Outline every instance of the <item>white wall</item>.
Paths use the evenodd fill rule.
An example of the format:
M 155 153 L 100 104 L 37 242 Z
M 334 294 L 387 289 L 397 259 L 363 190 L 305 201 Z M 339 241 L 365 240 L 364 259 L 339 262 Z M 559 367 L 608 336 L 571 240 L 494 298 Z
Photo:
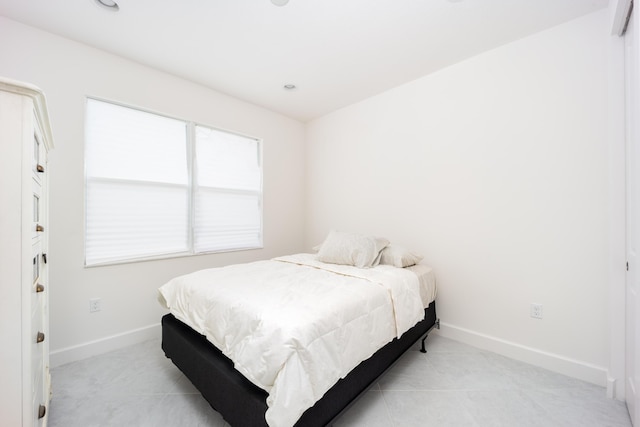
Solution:
M 609 218 L 618 214 L 607 207 L 612 173 L 625 165 L 612 158 L 607 146 L 607 16 L 605 10 L 494 50 L 316 120 L 306 125 L 166 74 L 0 17 L 0 75 L 39 85 L 47 93 L 57 147 L 51 154 L 51 344 L 53 365 L 155 334 L 162 310 L 156 301 L 156 288 L 174 275 L 206 267 L 253 260 L 304 250 L 320 242 L 331 228 L 378 234 L 423 253 L 437 272 L 439 284 L 438 310 L 444 326 L 441 333 L 594 382 L 603 383 L 609 355 L 610 309 L 608 303 Z M 83 108 L 85 95 L 107 98 L 265 139 L 265 249 L 259 250 L 83 269 Z M 544 304 L 544 320 L 529 317 L 530 302 Z M 87 301 L 95 296 L 103 299 L 103 311 L 89 314 Z
M 438 312 L 444 326 L 441 333 L 604 385 L 608 360 L 608 259 L 607 36 L 607 13 L 603 10 L 491 51 L 310 122 L 307 127 L 308 203 L 307 247 L 319 243 L 331 228 L 381 235 L 425 255 L 425 261 L 435 268 L 439 283 Z M 539 321 L 528 316 L 531 302 L 543 304 L 545 317 Z
M 304 124 L 164 73 L 0 17 L 0 75 L 38 85 L 47 95 L 56 146 L 50 157 L 51 187 L 50 306 L 51 360 L 54 365 L 98 352 L 157 333 L 160 317 L 164 312 L 156 300 L 156 289 L 172 277 L 198 269 L 271 257 L 301 251 L 304 222 Z M 83 138 L 84 104 L 86 96 L 101 97 L 261 138 L 264 142 L 264 249 L 86 269 L 83 265 L 83 212 L 84 194 L 83 171 Z M 102 298 L 102 312 L 90 314 L 88 301 L 95 297 Z

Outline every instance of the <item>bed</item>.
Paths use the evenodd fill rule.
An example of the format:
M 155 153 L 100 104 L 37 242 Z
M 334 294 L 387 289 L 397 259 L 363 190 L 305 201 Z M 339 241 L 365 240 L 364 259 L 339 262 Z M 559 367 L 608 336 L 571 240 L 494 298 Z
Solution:
M 251 263 L 204 270 L 176 278 L 160 288 L 160 300 L 171 312 L 162 318 L 162 347 L 166 355 L 191 381 L 215 410 L 232 426 L 321 426 L 330 424 L 410 347 L 423 337 L 423 352 L 425 335 L 438 324 L 435 309 L 435 279 L 430 268 L 421 264 L 405 268 L 379 264 L 380 254 L 373 251 L 376 266 L 370 265 L 366 268 L 322 262 L 316 254 L 299 254 Z

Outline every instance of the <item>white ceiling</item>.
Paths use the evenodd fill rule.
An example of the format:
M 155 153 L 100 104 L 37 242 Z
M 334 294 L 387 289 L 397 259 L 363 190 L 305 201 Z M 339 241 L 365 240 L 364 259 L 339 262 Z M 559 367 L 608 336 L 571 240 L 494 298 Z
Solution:
M 287 6 L 279 7 L 266 0 L 118 0 L 120 12 L 105 11 L 92 0 L 0 0 L 0 15 L 119 55 L 190 80 L 302 121 L 306 121 L 415 79 L 479 53 L 605 7 L 608 0 L 291 0 Z M 298 88 L 287 92 L 282 85 L 293 83 Z

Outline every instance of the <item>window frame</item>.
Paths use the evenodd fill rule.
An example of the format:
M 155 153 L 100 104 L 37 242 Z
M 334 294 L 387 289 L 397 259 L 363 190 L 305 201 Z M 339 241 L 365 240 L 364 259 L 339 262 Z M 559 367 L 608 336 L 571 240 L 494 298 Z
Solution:
M 263 139 L 243 133 L 178 117 L 133 105 L 94 96 L 86 96 L 84 107 L 84 141 L 83 166 L 84 170 L 83 191 L 84 198 L 83 203 L 83 267 L 87 268 L 179 258 L 260 249 L 264 249 L 264 170 Z M 87 207 L 89 184 L 89 180 L 94 179 L 89 177 L 87 167 L 86 151 L 88 143 L 87 131 L 87 105 L 90 100 L 110 104 L 119 107 L 131 109 L 169 119 L 183 122 L 186 128 L 187 180 L 187 199 L 188 203 L 187 220 L 187 251 L 159 254 L 148 256 L 129 257 L 125 259 L 111 260 L 87 264 L 86 252 L 87 248 Z M 196 128 L 197 126 L 253 140 L 257 143 L 257 157 L 259 168 L 259 187 L 255 193 L 258 197 L 259 221 L 259 241 L 257 245 L 251 246 L 200 251 L 195 251 L 195 213 L 196 193 L 198 188 L 197 177 Z M 235 190 L 230 188 L 223 190 L 232 193 L 246 193 L 246 190 Z M 149 185 L 158 185 L 158 182 L 149 182 Z M 101 180 L 107 180 L 111 178 L 97 178 Z

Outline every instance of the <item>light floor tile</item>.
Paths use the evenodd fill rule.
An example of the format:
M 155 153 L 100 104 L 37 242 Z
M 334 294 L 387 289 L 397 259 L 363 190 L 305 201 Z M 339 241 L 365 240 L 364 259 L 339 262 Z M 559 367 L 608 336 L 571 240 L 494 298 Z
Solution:
M 427 340 L 427 354 L 418 352 L 419 345 L 405 353 L 385 375 L 333 424 L 337 427 L 446 427 L 533 426 L 556 427 L 574 426 L 599 427 L 632 427 L 624 403 L 606 398 L 605 389 L 439 336 L 432 333 Z M 52 372 L 53 394 L 49 415 L 49 427 L 104 427 L 109 426 L 152 427 L 189 427 L 193 426 L 230 427 L 217 412 L 213 410 L 187 378 L 163 355 L 158 338 L 119 350 L 55 368 Z
M 547 411 L 533 400 L 525 395 L 519 390 L 490 390 L 488 391 L 473 391 L 465 392 L 461 399 L 461 405 L 473 418 L 479 426 L 500 426 L 509 427 L 513 426 L 526 427 L 549 426 L 557 425 Z
M 494 362 L 490 356 L 482 352 L 434 352 L 427 355 L 427 360 L 435 371 L 442 377 L 443 382 L 450 385 L 450 389 L 457 390 L 497 390 L 514 389 L 518 387 L 511 375 Z
M 49 425 L 71 427 L 112 427 L 129 426 L 144 427 L 154 425 L 149 422 L 150 416 L 157 410 L 159 403 L 159 396 L 145 395 L 122 395 L 120 396 L 102 396 L 98 398 L 74 399 L 65 398 L 53 400 L 51 406 Z
M 222 416 L 212 409 L 206 400 L 199 394 L 168 394 L 161 398 L 158 405 L 153 414 L 150 414 L 149 419 L 150 425 L 157 426 L 201 426 L 222 427 L 226 424 Z
M 388 405 L 392 420 L 394 426 L 447 427 L 474 427 L 478 426 L 472 417 L 461 404 L 465 392 L 455 391 L 383 391 L 384 398 Z
M 450 390 L 454 388 L 450 379 L 435 370 L 428 360 L 427 356 L 416 349 L 407 351 L 403 356 L 383 377 L 379 379 L 378 384 L 382 390 L 409 391 Z
M 392 425 L 392 423 L 388 409 L 381 391 L 373 389 L 362 395 L 354 405 L 342 416 L 334 423 L 334 427 L 387 427 Z
M 604 398 L 602 388 L 588 384 L 582 387 L 550 389 L 525 390 L 524 393 L 543 407 L 551 414 L 559 425 L 570 427 L 632 427 L 624 402 Z

